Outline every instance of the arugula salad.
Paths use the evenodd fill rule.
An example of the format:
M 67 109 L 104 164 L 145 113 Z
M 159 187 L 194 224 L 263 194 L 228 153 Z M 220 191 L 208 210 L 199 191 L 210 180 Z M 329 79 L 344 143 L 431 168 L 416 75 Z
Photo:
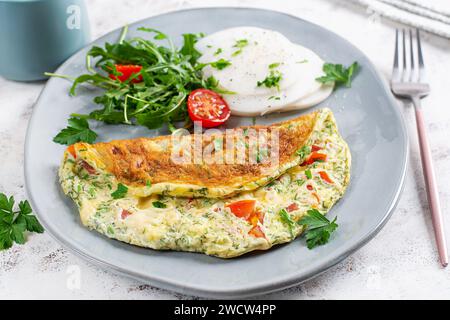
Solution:
M 291 106 L 284 97 L 284 82 L 291 82 L 292 75 L 288 70 L 290 56 L 273 55 L 272 62 L 266 66 L 263 60 L 260 64 L 264 70 L 259 78 L 249 79 L 240 74 L 258 73 L 259 67 L 249 64 L 254 57 L 262 54 L 257 50 L 266 50 L 264 42 L 271 41 L 272 48 L 279 41 L 278 36 L 260 38 L 257 30 L 232 30 L 221 36 L 226 30 L 219 32 L 217 36 L 191 33 L 183 34 L 183 44 L 178 49 L 167 34 L 151 28 L 141 27 L 137 29 L 143 36 L 128 37 L 128 27 L 125 27 L 116 43 L 105 43 L 103 47 L 93 46 L 86 55 L 86 73 L 74 78 L 66 75 L 47 73 L 48 76 L 65 78 L 74 81 L 68 94 L 75 96 L 79 85 L 86 84 L 104 89 L 103 93 L 93 100 L 99 107 L 86 114 L 71 114 L 68 125 L 55 136 L 54 142 L 67 145 L 82 141 L 92 143 L 96 140 L 97 135 L 89 126 L 88 119 L 110 124 L 138 125 L 153 129 L 166 125 L 172 133 L 179 127 L 190 128 L 193 121 L 199 121 L 204 128 L 215 127 L 225 123 L 232 114 L 245 115 L 239 110 L 240 104 L 244 103 L 243 108 L 250 111 L 252 102 L 247 96 L 268 96 L 262 103 L 258 99 L 258 105 L 267 109 L 258 110 L 254 115 L 267 113 L 269 109 L 284 111 L 276 105 Z M 301 66 L 297 71 L 306 73 L 321 99 L 326 98 L 331 92 L 330 88 L 343 84 L 348 87 L 359 66 L 355 61 L 348 69 L 340 64 L 325 63 L 319 65 L 320 73 L 311 71 L 311 66 L 303 70 L 313 59 L 301 59 L 296 55 L 296 67 Z M 252 85 L 256 93 L 252 92 L 245 97 L 239 92 L 243 81 Z M 308 87 L 303 78 L 302 87 Z M 297 104 L 302 105 L 302 101 L 297 99 Z M 230 85 L 234 81 L 237 87 Z

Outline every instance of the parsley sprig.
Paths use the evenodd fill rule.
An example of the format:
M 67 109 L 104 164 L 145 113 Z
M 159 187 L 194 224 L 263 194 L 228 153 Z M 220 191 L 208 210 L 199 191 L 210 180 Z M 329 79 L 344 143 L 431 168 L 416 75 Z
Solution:
M 8 197 L 4 194 L 0 192 L 0 250 L 5 250 L 11 248 L 13 243 L 24 244 L 25 242 L 25 236 L 24 234 L 26 231 L 40 233 L 45 231 L 37 219 L 32 213 L 31 207 L 27 200 L 18 202 L 18 208 L 14 209 L 15 202 L 14 197 Z
M 344 85 L 350 88 L 353 75 L 358 71 L 359 67 L 358 63 L 355 62 L 347 68 L 340 64 L 325 63 L 323 66 L 323 70 L 325 75 L 316 79 L 319 82 L 328 84 L 330 83 L 334 83 L 338 86 L 339 85 Z
M 329 241 L 330 235 L 335 231 L 338 226 L 339 225 L 335 223 L 337 218 L 332 221 L 329 220 L 316 209 L 307 210 L 307 214 L 303 218 L 298 221 L 298 224 L 306 227 L 305 235 L 308 249 L 311 249 L 317 246 L 325 244 Z
M 83 141 L 89 143 L 93 143 L 98 135 L 90 129 L 88 122 L 86 119 L 72 117 L 68 121 L 68 126 L 55 136 L 53 140 L 54 142 L 66 145 L 71 145 L 77 142 Z
M 152 202 L 153 207 L 158 208 L 166 208 L 167 206 L 166 204 L 160 201 L 156 201 Z
M 311 147 L 309 146 L 305 146 L 301 147 L 298 151 L 297 149 L 296 153 L 301 159 L 307 158 L 305 157 L 311 153 Z

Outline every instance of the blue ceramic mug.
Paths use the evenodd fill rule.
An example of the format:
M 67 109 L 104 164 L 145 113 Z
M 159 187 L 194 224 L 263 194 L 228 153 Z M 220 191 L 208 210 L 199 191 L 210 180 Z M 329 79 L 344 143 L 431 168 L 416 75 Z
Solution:
M 84 0 L 0 0 L 0 75 L 8 79 L 20 81 L 31 81 L 45 79 L 44 72 L 52 72 L 66 59 L 89 42 L 90 38 L 89 21 Z

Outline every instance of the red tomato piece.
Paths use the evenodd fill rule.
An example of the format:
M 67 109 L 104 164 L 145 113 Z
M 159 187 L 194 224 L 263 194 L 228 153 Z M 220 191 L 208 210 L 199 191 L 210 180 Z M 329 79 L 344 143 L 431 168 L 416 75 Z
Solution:
M 192 121 L 196 121 L 201 122 L 202 127 L 207 128 L 215 127 L 220 125 L 227 121 L 230 116 L 231 112 L 228 105 L 220 95 L 213 91 L 201 88 L 203 89 L 197 89 L 191 92 L 188 98 L 187 105 L 189 115 Z
M 249 232 L 249 234 L 257 238 L 265 238 L 265 235 L 261 228 L 258 226 L 254 226 Z
M 130 211 L 123 209 L 121 213 L 121 218 L 124 219 L 125 219 L 132 214 Z
M 142 66 L 138 65 L 127 65 L 115 64 L 115 65 L 117 72 L 121 74 L 117 76 L 109 73 L 109 77 L 114 80 L 117 80 L 121 82 L 124 82 L 129 79 L 132 75 L 137 74 L 142 70 Z M 138 75 L 138 76 L 132 79 L 131 82 L 134 83 L 138 83 L 143 81 L 142 75 Z
M 308 159 L 301 164 L 301 166 L 309 165 L 317 161 L 326 161 L 327 157 L 327 155 L 325 154 L 314 152 L 312 152 Z
M 287 207 L 286 208 L 287 211 L 290 212 L 297 210 L 298 210 L 299 207 L 298 206 L 296 203 L 293 203 L 291 204 Z
M 319 174 L 322 180 L 323 180 L 328 183 L 332 184 L 334 183 L 329 176 L 325 171 L 320 171 Z
M 316 145 L 312 145 L 311 151 L 314 152 L 321 150 L 322 148 Z
M 263 224 L 265 215 L 265 213 L 263 212 L 258 211 L 257 213 L 256 211 L 256 216 L 258 217 L 258 221 L 262 224 Z
M 70 145 L 67 149 L 67 152 L 69 152 L 75 160 L 77 157 L 76 151 L 74 145 Z
M 254 213 L 256 202 L 255 200 L 240 200 L 226 205 L 227 209 L 228 207 L 234 215 L 240 218 L 243 218 L 247 220 L 251 218 L 252 214 Z
M 314 189 L 312 185 L 308 184 L 307 187 L 308 190 L 312 191 Z

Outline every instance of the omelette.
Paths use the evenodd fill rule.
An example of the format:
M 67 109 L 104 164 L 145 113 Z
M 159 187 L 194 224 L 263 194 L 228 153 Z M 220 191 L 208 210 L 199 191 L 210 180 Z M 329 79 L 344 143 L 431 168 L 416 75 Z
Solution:
M 172 136 L 114 141 L 94 144 L 78 143 L 66 149 L 59 172 L 62 190 L 75 201 L 80 213 L 81 222 L 87 227 L 114 239 L 135 245 L 160 250 L 199 252 L 224 258 L 231 258 L 256 250 L 267 250 L 274 245 L 292 241 L 304 231 L 304 226 L 295 223 L 291 224 L 279 212 L 287 213 L 291 221 L 297 222 L 312 208 L 325 215 L 343 195 L 350 179 L 351 154 L 348 146 L 339 134 L 334 116 L 329 109 L 322 109 L 292 120 L 268 126 L 252 126 L 233 129 L 226 133 L 217 131 L 209 135 L 183 135 L 176 143 Z M 193 150 L 191 146 L 196 144 L 206 149 L 212 145 L 212 155 L 220 155 L 215 162 L 176 162 L 173 157 Z M 263 144 L 267 150 L 277 149 L 277 161 L 263 161 L 261 154 L 253 154 L 250 136 L 254 133 L 267 137 L 276 132 L 277 141 L 266 138 Z M 244 161 L 236 161 L 238 156 Z

